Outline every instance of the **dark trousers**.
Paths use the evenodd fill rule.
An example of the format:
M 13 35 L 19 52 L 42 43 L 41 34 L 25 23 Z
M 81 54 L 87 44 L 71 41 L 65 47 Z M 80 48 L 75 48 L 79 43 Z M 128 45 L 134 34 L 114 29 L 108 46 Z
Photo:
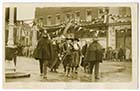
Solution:
M 94 68 L 94 72 L 95 78 L 98 78 L 99 76 L 99 62 L 96 62 L 92 61 L 91 63 L 90 61 L 90 74 L 94 73 L 93 72 L 93 68 Z
M 40 72 L 42 75 L 43 71 L 43 60 L 41 59 L 39 60 L 40 68 Z
M 40 64 L 40 72 L 41 74 L 44 73 L 42 74 L 47 75 L 47 72 L 48 60 L 39 59 L 41 60 L 39 60 Z

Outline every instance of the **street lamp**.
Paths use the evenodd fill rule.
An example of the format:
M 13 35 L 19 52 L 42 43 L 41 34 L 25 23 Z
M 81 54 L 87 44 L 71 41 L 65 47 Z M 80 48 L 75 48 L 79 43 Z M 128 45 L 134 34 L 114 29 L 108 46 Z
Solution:
M 25 77 L 30 77 L 30 74 L 23 73 L 19 72 L 16 72 L 16 56 L 17 52 L 16 54 L 17 50 L 17 47 L 14 43 L 14 12 L 15 8 L 14 7 L 10 7 L 9 22 L 9 27 L 8 32 L 9 30 L 8 35 L 8 40 L 7 45 L 5 49 L 5 57 L 6 55 L 5 61 L 6 59 L 5 64 L 5 74 L 6 78 L 10 78 Z
M 8 31 L 9 29 L 8 34 L 8 40 L 6 48 L 5 52 L 6 50 L 6 61 L 8 66 L 6 66 L 6 71 L 8 74 L 9 70 L 11 72 L 15 72 L 16 71 L 16 67 L 14 66 L 17 66 L 12 63 L 16 63 L 11 60 L 14 58 L 16 54 L 15 55 L 16 50 L 16 46 L 14 44 L 14 7 L 11 7 L 10 10 L 9 19 L 9 23 L 8 27 L 9 25 L 8 29 L 9 27 Z

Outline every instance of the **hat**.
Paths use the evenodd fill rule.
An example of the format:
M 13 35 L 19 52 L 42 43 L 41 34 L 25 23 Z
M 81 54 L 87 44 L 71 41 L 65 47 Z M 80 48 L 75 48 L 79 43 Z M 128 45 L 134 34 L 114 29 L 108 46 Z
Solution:
M 74 38 L 74 41 L 79 41 L 79 39 L 78 38 Z
M 47 30 L 44 29 L 42 33 L 42 37 L 47 37 L 48 35 Z
M 59 36 L 63 39 L 65 39 L 65 36 L 63 35 Z

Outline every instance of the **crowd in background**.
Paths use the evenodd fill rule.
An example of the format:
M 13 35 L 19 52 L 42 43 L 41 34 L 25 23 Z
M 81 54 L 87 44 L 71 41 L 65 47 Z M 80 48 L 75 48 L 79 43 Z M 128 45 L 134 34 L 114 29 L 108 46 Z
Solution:
M 104 59 L 108 61 L 131 61 L 131 52 L 129 48 L 123 48 L 120 46 L 121 47 L 117 49 L 113 49 L 110 47 L 108 47 L 104 53 Z M 104 50 L 105 50 L 105 49 L 104 48 Z
M 131 50 L 128 48 L 122 48 L 120 45 L 120 48 L 114 49 L 111 47 L 103 48 L 103 55 L 104 53 L 103 59 L 107 61 L 131 61 L 132 60 L 131 55 Z M 32 46 L 26 46 L 18 45 L 18 55 L 21 56 L 29 57 L 33 57 L 33 53 L 34 49 Z M 56 42 L 53 42 L 58 40 L 55 40 L 51 41 L 54 43 Z M 82 49 L 80 45 L 81 51 Z

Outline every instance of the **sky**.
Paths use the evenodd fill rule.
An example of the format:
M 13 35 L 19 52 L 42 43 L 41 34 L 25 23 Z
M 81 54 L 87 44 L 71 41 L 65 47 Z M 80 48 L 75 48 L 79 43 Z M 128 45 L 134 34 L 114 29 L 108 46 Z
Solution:
M 50 7 L 54 6 L 52 7 L 58 6 L 65 6 L 63 5 L 67 6 L 68 5 L 69 6 L 71 4 L 66 3 L 68 4 L 62 4 L 62 3 L 59 5 L 58 3 L 54 4 L 50 3 L 17 3 L 13 4 L 10 5 L 13 5 L 17 6 L 17 20 L 21 20 L 34 19 L 35 15 L 35 7 L 48 7 L 52 6 Z M 73 4 L 73 6 L 77 6 L 77 4 Z M 94 4 L 94 6 L 98 6 L 98 4 Z M 103 3 L 102 6 L 104 5 Z
M 17 6 L 17 20 L 23 20 L 34 19 L 35 17 L 35 6 L 31 5 L 33 6 L 26 4 L 28 5 L 25 4 L 23 5 Z

